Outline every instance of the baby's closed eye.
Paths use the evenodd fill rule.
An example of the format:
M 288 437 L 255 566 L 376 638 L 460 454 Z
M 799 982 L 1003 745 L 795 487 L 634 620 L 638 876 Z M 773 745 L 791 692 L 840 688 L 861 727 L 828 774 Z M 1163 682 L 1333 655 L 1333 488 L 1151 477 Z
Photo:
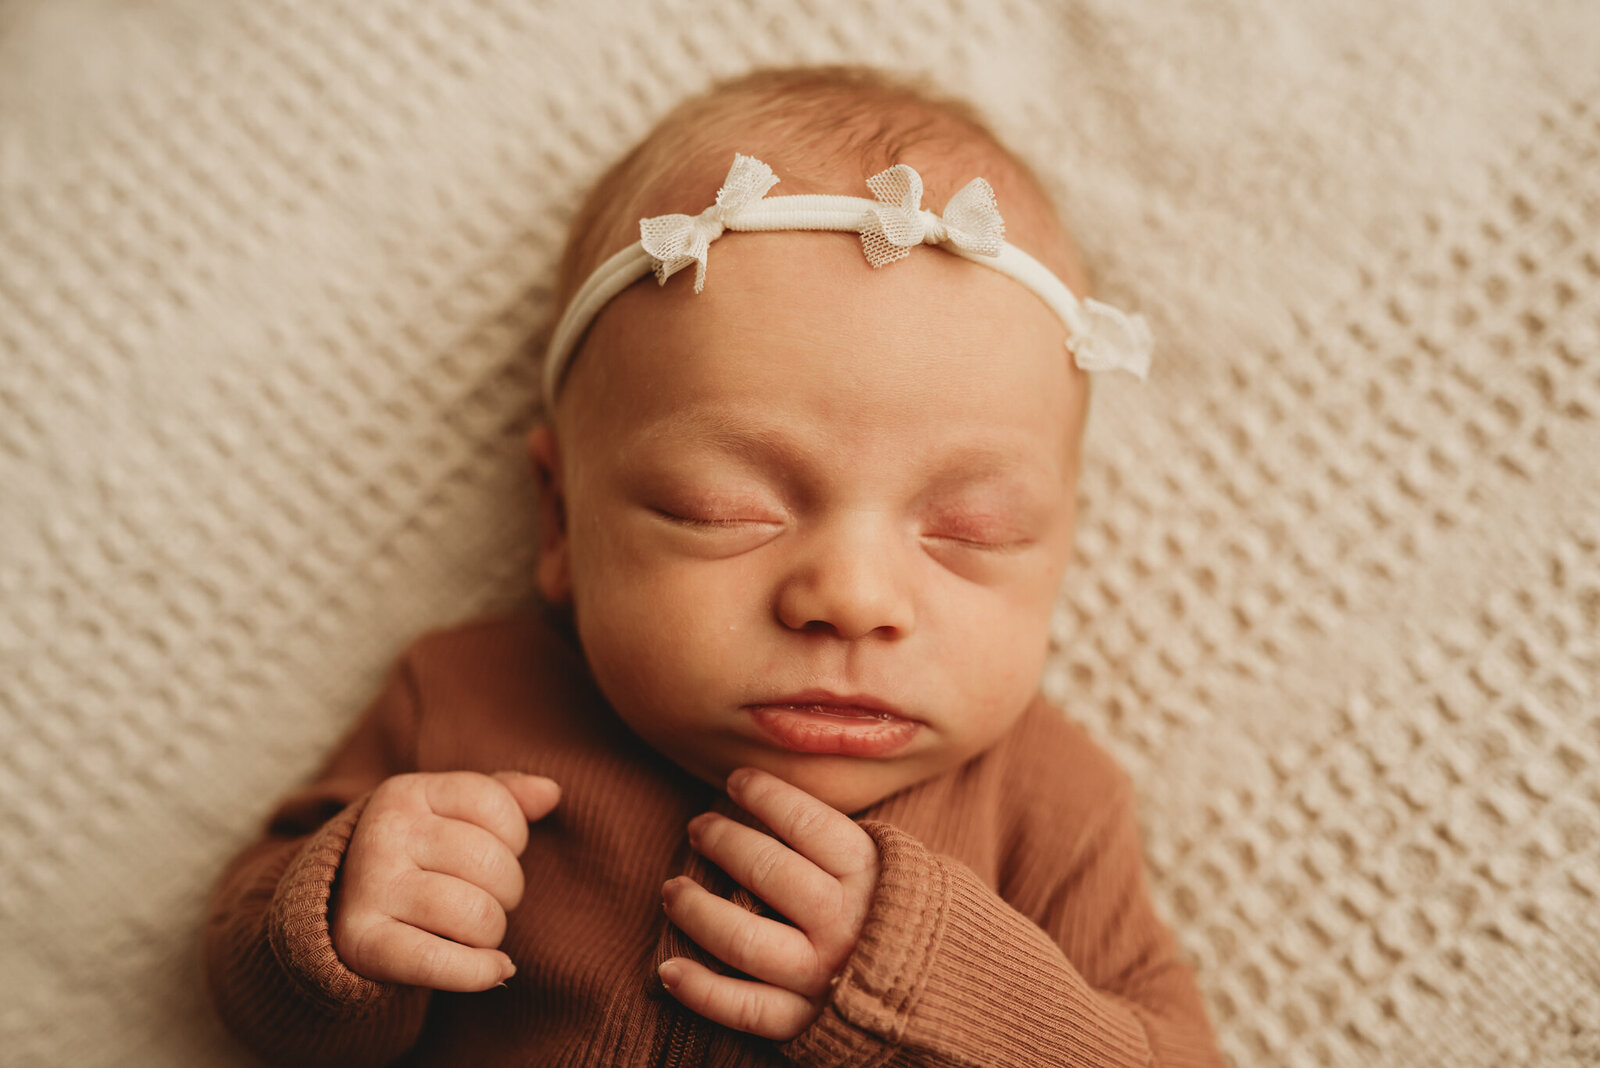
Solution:
M 670 543 L 693 556 L 727 557 L 760 547 L 779 535 L 786 527 L 788 519 L 785 509 L 769 494 L 737 487 L 718 487 L 702 485 L 681 485 L 661 488 L 645 497 L 643 501 L 647 515 L 659 525 Z
M 701 489 L 660 495 L 651 506 L 654 513 L 671 522 L 690 527 L 727 527 L 750 524 L 778 525 L 785 521 L 785 512 L 779 505 L 758 494 Z
M 924 538 L 980 549 L 999 551 L 1023 549 L 1039 540 L 1037 536 L 1012 516 L 1002 513 L 961 512 L 940 514 L 925 521 L 921 532 Z
M 1023 493 L 995 489 L 958 493 L 924 502 L 918 516 L 920 534 L 924 539 L 993 551 L 1016 550 L 1036 544 L 1041 538 L 1045 521 L 1040 509 L 1032 504 Z

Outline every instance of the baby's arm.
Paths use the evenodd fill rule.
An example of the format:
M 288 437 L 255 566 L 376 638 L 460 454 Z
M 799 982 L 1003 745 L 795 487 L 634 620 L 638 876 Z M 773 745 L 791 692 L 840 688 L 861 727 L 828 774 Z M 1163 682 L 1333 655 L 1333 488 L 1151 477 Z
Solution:
M 1220 1065 L 1200 996 L 1171 939 L 1154 915 L 1143 888 L 1142 857 L 1130 792 L 1109 799 L 1103 819 L 1068 866 L 1050 875 L 1051 885 L 1033 915 L 1023 915 L 961 863 L 929 852 L 918 840 L 887 824 L 863 824 L 878 857 L 867 913 L 850 938 L 851 950 L 830 982 L 798 984 L 785 977 L 780 960 L 796 958 L 794 930 L 735 908 L 700 907 L 697 915 L 669 904 L 669 915 L 702 947 L 753 977 L 751 981 L 719 976 L 686 961 L 668 986 L 685 1004 L 718 1023 L 787 1041 L 784 1053 L 803 1066 L 854 1063 L 871 1053 L 875 1063 L 910 1066 L 958 1063 L 1039 1068 L 1056 1065 Z M 751 873 L 749 862 L 701 850 L 815 941 L 814 928 L 785 911 L 782 902 L 807 897 L 773 889 L 796 856 L 768 836 L 742 847 L 746 855 L 767 858 Z M 812 799 L 811 804 L 837 819 L 813 813 L 808 819 L 842 837 L 841 816 Z M 805 854 L 804 841 L 774 827 L 797 851 Z M 1083 952 L 1084 968 L 1075 966 L 1064 946 Z M 700 889 L 689 900 L 712 897 Z M 832 937 L 851 932 L 841 924 Z
M 441 951 L 421 930 L 401 932 L 400 921 L 448 927 L 462 921 L 423 917 L 392 896 L 372 893 L 374 881 L 397 875 L 397 889 L 452 877 L 435 872 L 406 872 L 405 865 L 476 871 L 455 893 L 477 901 L 488 916 L 486 923 L 467 922 L 479 943 L 495 933 L 492 912 L 466 885 L 476 879 L 497 911 L 521 881 L 507 872 L 504 857 L 520 839 L 506 817 L 520 808 L 528 818 L 554 801 L 552 783 L 521 775 L 515 788 L 487 776 L 469 776 L 467 790 L 428 787 L 433 781 L 458 782 L 451 776 L 412 776 L 418 711 L 411 674 L 403 666 L 310 786 L 282 802 L 265 835 L 231 863 L 214 892 L 205 933 L 206 970 L 214 1002 L 225 1023 L 251 1048 L 281 1063 L 353 1065 L 388 1062 L 411 1047 L 420 1033 L 431 990 L 403 983 L 433 979 L 439 986 L 467 987 L 491 973 L 498 982 L 505 962 L 497 949 L 462 946 Z M 514 841 L 456 819 L 465 834 L 437 833 L 452 812 L 493 811 L 487 820 Z M 463 859 L 461 841 L 484 848 L 481 860 Z M 462 975 L 461 962 L 480 969 L 485 975 Z M 366 872 L 352 877 L 353 854 Z
M 878 1043 L 896 1047 L 888 1065 L 911 1066 L 958 1063 L 987 1066 L 1220 1066 L 1221 1062 L 1194 979 L 1153 912 L 1143 885 L 1141 852 L 1130 798 L 1118 798 L 1074 869 L 1061 873 L 1042 910 L 1025 915 L 958 861 L 931 852 L 917 839 L 887 824 L 866 824 L 880 851 L 882 871 L 872 910 L 857 948 L 817 1023 L 785 1049 L 801 1065 L 837 1064 L 840 1052 Z

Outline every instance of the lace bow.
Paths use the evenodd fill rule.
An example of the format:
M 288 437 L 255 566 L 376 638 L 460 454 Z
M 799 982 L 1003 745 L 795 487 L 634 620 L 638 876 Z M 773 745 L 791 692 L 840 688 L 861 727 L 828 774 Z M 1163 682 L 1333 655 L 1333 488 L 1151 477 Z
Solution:
M 752 157 L 737 155 L 714 204 L 697 215 L 670 214 L 644 219 L 640 222 L 641 246 L 654 260 L 654 274 L 661 285 L 676 272 L 692 264 L 696 266 L 694 290 L 698 294 L 704 287 L 709 245 L 724 232 L 727 220 L 746 206 L 760 200 L 779 181 L 770 167 Z
M 962 249 L 987 256 L 998 256 L 1004 244 L 1004 226 L 991 185 L 982 178 L 975 178 L 950 198 L 941 217 L 921 210 L 923 184 L 920 175 L 908 165 L 898 164 L 867 179 L 867 184 L 879 203 L 870 208 L 873 220 L 860 234 L 865 255 L 874 268 L 905 258 L 916 244 L 950 244 Z
M 1138 315 L 1129 315 L 1111 306 L 1089 298 L 1080 302 L 1084 323 L 1068 337 L 1065 343 L 1078 367 L 1086 371 L 1127 370 L 1143 380 L 1148 371 L 1153 343 L 1151 332 L 1145 319 Z

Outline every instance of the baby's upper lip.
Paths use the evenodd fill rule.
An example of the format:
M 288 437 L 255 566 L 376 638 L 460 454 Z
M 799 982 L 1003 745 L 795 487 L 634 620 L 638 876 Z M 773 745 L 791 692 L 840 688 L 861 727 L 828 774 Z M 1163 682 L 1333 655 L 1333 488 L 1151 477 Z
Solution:
M 840 715 L 861 712 L 913 721 L 917 719 L 890 702 L 869 694 L 855 693 L 840 693 L 830 690 L 813 688 L 789 694 L 762 699 L 750 702 L 748 707 L 796 706 L 803 707 L 817 707 L 826 710 L 837 710 Z

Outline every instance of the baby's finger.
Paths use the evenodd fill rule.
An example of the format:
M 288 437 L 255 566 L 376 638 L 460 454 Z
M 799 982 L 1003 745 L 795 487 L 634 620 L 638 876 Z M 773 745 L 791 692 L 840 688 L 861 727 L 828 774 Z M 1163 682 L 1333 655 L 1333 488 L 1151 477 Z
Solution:
M 425 775 L 425 797 L 431 811 L 437 815 L 470 823 L 488 830 L 503 842 L 518 856 L 525 849 L 528 838 L 527 820 L 516 797 L 504 782 L 476 772 L 443 772 Z
M 498 949 L 472 948 L 429 934 L 392 918 L 376 924 L 364 933 L 352 958 L 344 961 L 352 970 L 374 981 L 426 987 L 450 992 L 476 992 L 492 988 L 510 977 L 516 970 L 509 957 Z
M 695 849 L 782 916 L 808 932 L 835 921 L 844 907 L 844 892 L 840 880 L 772 836 L 716 813 L 705 813 L 689 823 L 690 840 Z
M 458 878 L 427 871 L 414 870 L 397 879 L 391 893 L 390 917 L 418 929 L 475 948 L 495 948 L 504 939 L 507 925 L 505 910 L 486 891 Z
M 414 832 L 409 850 L 409 857 L 418 868 L 463 880 L 486 891 L 507 911 L 519 903 L 526 885 L 520 863 L 503 840 L 481 827 L 458 820 L 441 818 L 429 820 Z
M 830 874 L 842 879 L 869 874 L 874 877 L 878 866 L 877 848 L 871 838 L 847 816 L 802 790 L 767 772 L 752 768 L 742 768 L 733 772 L 726 782 L 731 799 L 759 819 L 781 839 Z
M 794 1038 L 816 1018 L 819 1009 L 800 995 L 768 984 L 718 975 L 699 963 L 683 958 L 671 958 L 660 966 L 659 972 L 664 986 L 685 1007 L 712 1021 L 727 1027 L 778 1041 Z
M 500 771 L 492 777 L 507 787 L 521 808 L 525 819 L 530 822 L 542 819 L 556 807 L 561 797 L 561 788 L 555 781 L 543 776 L 511 771 Z
M 821 966 L 810 940 L 799 930 L 753 913 L 709 891 L 685 876 L 671 879 L 663 886 L 663 899 L 668 918 L 694 942 L 721 961 L 755 978 L 807 996 L 819 996 L 827 987 L 831 974 Z

